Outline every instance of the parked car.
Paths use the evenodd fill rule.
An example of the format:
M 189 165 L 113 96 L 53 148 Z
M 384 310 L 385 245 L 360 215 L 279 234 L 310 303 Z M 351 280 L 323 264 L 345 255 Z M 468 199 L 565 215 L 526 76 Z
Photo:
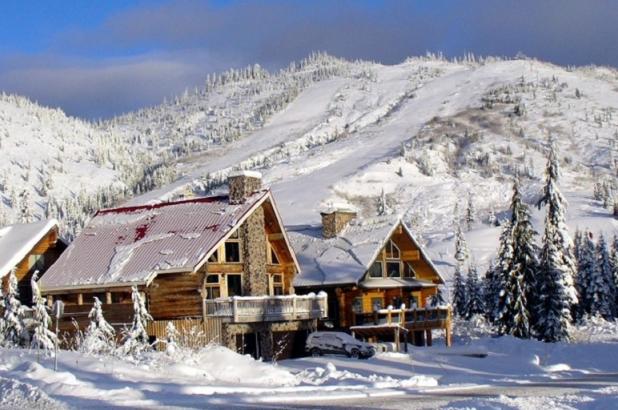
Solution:
M 319 356 L 325 354 L 343 354 L 353 358 L 369 358 L 375 354 L 375 350 L 373 346 L 367 343 L 358 340 L 346 333 L 340 332 L 321 331 L 311 333 L 306 340 L 306 351 L 311 353 L 312 356 Z

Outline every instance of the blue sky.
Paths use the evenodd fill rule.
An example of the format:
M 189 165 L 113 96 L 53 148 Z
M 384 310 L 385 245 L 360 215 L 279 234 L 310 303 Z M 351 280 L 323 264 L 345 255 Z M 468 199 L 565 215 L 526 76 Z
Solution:
M 204 1 L 190 0 L 120 1 L 2 0 L 0 6 L 0 90 L 25 95 L 46 105 L 61 107 L 70 114 L 87 118 L 103 118 L 156 103 L 189 87 L 202 84 L 207 73 L 257 63 L 274 70 L 319 49 L 341 57 L 370 59 L 390 64 L 427 51 L 442 52 L 448 56 L 460 56 L 467 52 L 483 55 L 514 56 L 517 52 L 563 65 L 597 64 L 618 67 L 618 2 L 614 0 L 536 0 L 458 0 L 401 0 L 381 1 L 359 0 L 320 0 Z

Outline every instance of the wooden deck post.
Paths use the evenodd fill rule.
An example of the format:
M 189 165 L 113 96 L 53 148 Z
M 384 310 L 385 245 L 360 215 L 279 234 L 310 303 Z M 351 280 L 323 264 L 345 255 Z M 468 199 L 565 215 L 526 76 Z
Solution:
M 430 329 L 426 329 L 426 338 L 427 346 L 432 346 L 432 330 Z
M 112 304 L 112 296 L 111 292 L 106 292 L 106 304 Z
M 77 296 L 77 304 L 79 305 L 83 305 L 83 295 L 82 293 L 78 293 Z
M 395 329 L 395 340 L 397 352 L 400 352 L 401 348 L 400 343 L 400 328 L 398 325 Z
M 233 303 L 232 307 L 233 313 L 233 317 L 234 323 L 238 322 L 238 318 L 237 303 L 238 302 L 236 296 L 234 296 L 233 299 Z M 256 334 L 256 344 L 257 342 L 257 332 Z

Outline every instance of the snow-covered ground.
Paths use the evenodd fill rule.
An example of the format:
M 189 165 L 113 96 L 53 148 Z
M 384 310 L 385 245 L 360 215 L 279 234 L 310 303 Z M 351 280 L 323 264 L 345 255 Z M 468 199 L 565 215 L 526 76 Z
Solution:
M 604 408 L 618 398 L 618 361 L 613 359 L 618 355 L 618 324 L 598 321 L 576 329 L 574 342 L 550 344 L 508 337 L 491 338 L 478 326 L 461 326 L 453 348 L 445 348 L 438 337 L 433 347 L 410 347 L 409 353 L 381 353 L 369 360 L 355 360 L 340 356 L 311 357 L 266 363 L 239 355 L 219 346 L 210 346 L 198 352 L 153 353 L 136 362 L 109 356 L 90 356 L 68 351 L 60 351 L 58 372 L 54 371 L 52 357 L 40 357 L 28 350 L 0 350 L 0 408 L 47 408 L 144 407 L 225 408 L 231 406 L 265 407 L 349 405 L 400 408 L 416 408 L 416 399 L 426 407 L 449 406 L 453 408 L 506 408 L 527 409 L 539 404 L 560 408 Z

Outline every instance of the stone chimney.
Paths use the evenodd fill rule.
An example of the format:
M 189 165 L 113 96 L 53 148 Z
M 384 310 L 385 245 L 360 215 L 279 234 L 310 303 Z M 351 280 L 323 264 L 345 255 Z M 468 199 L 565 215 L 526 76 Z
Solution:
M 335 237 L 347 226 L 350 221 L 356 218 L 357 214 L 354 210 L 340 208 L 337 209 L 321 212 L 322 222 L 322 231 L 323 237 L 327 239 Z
M 229 199 L 230 204 L 243 204 L 248 197 L 262 188 L 262 177 L 261 173 L 254 171 L 233 171 L 228 175 Z

